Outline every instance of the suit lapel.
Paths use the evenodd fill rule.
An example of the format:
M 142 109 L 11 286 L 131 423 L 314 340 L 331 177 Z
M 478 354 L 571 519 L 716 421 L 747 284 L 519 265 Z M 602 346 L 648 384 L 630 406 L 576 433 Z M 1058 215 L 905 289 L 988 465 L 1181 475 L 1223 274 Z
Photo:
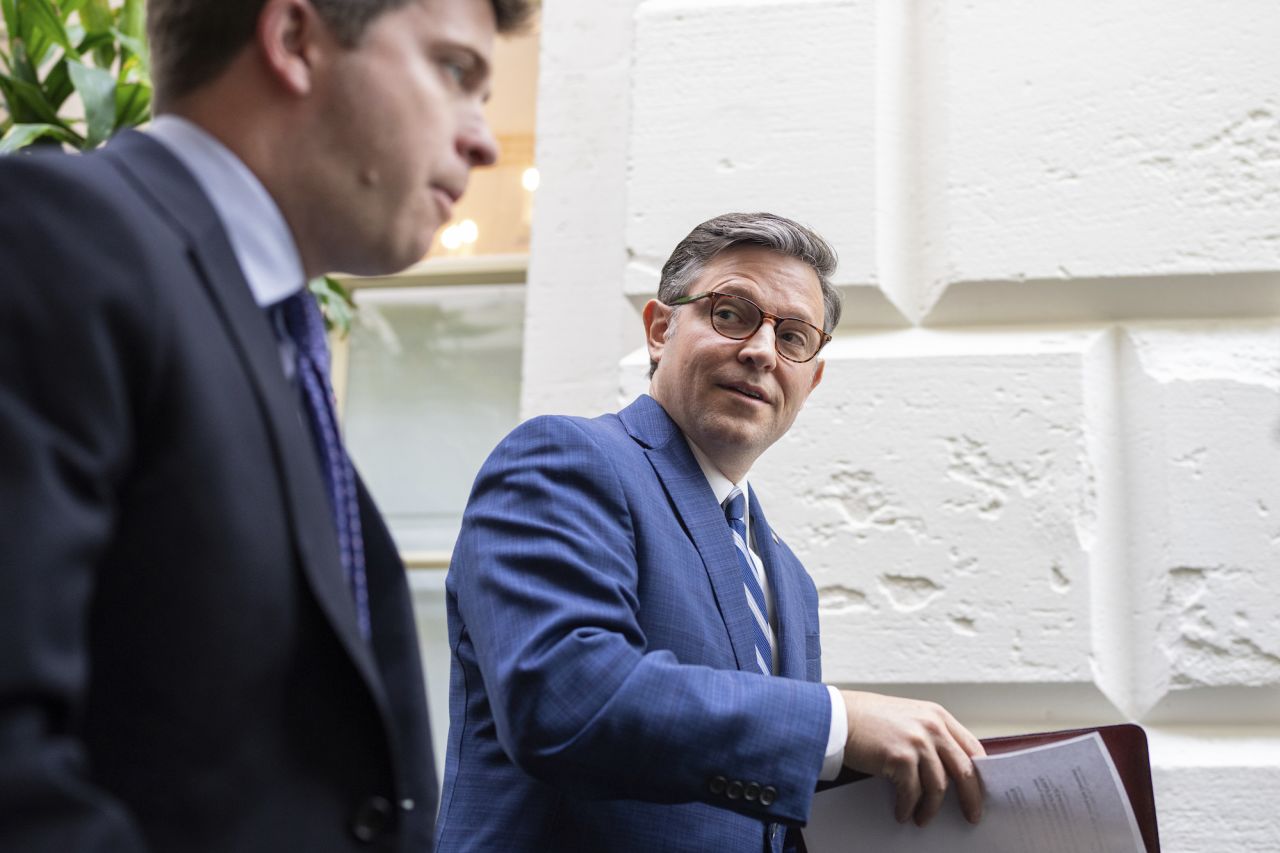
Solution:
M 678 518 L 694 544 L 710 582 L 718 609 L 726 626 L 738 669 L 757 672 L 752 629 L 752 616 L 748 608 L 738 559 L 727 522 L 702 471 L 679 430 L 656 401 L 644 394 L 619 414 L 630 434 L 646 448 L 646 454 L 671 502 Z
M 189 254 L 195 272 L 207 292 L 251 382 L 276 453 L 278 473 L 286 491 L 294 541 L 308 583 L 355 664 L 385 708 L 380 679 L 368 644 L 358 634 L 354 605 L 338 557 L 336 534 L 331 525 L 312 522 L 330 516 L 325 489 L 307 430 L 295 401 L 296 394 L 281 370 L 278 344 L 264 312 L 255 302 L 217 214 L 190 174 L 162 145 L 140 133 L 132 132 L 118 136 L 104 152 L 133 184 L 187 237 Z
M 804 629 L 806 622 L 802 597 L 793 566 L 785 562 L 775 537 L 764 516 L 756 491 L 753 486 L 749 506 L 753 544 L 765 567 L 774 601 L 777 626 L 777 639 L 779 651 L 779 675 L 806 680 L 806 657 Z

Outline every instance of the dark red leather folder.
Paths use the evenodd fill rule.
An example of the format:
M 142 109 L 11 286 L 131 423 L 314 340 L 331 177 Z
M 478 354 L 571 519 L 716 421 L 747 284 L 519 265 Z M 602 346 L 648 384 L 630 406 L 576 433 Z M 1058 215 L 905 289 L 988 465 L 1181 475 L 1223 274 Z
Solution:
M 1120 724 L 1107 726 L 983 739 L 984 748 L 992 755 L 1058 742 L 1096 731 L 1102 738 L 1125 788 L 1148 853 L 1160 853 L 1156 811 L 1151 776 L 1148 746 L 1145 731 L 1137 724 Z
M 1148 853 L 1160 853 L 1156 811 L 1151 776 L 1146 732 L 1136 724 L 1115 725 L 983 739 L 982 743 L 990 756 L 1058 742 L 1094 732 L 1098 732 L 1114 764 L 1126 791 Z M 834 783 L 818 785 L 820 789 L 858 781 L 869 777 L 846 770 Z M 798 851 L 805 853 L 802 839 Z

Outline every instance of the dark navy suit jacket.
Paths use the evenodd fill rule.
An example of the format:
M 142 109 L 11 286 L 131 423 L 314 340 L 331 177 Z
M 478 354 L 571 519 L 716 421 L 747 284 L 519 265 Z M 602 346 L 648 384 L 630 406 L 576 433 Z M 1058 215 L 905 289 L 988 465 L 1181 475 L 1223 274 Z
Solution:
M 265 313 L 255 304 L 213 207 L 181 164 L 153 140 L 128 132 L 99 154 L 0 157 L 0 851 L 313 851 L 430 849 L 436 792 L 420 663 L 406 579 L 391 540 L 367 494 L 360 493 L 374 633 L 371 645 L 361 640 L 342 570 L 319 464 Z
M 805 822 L 826 747 L 832 706 L 821 683 L 816 590 L 797 558 L 773 534 L 752 492 L 751 527 L 776 601 L 781 677 L 764 676 L 757 668 L 741 572 L 723 513 L 679 429 L 654 400 L 644 395 L 620 413 L 591 420 L 544 416 L 521 425 L 494 451 L 476 480 L 448 577 L 447 600 L 452 652 L 450 731 L 438 832 L 439 851 L 780 851 L 788 842 L 786 827 Z

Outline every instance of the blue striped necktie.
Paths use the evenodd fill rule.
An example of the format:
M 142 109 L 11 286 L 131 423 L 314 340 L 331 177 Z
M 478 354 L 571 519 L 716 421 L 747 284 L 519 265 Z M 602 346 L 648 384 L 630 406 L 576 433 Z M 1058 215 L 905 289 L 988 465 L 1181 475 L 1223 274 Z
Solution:
M 275 306 L 285 332 L 293 343 L 295 350 L 295 378 L 301 390 L 324 476 L 329 502 L 337 532 L 341 563 L 356 606 L 357 624 L 362 636 L 368 640 L 371 632 L 365 562 L 354 469 L 340 439 L 334 399 L 329 382 L 329 354 L 322 316 L 312 294 L 305 287 Z
M 746 501 L 741 489 L 734 488 L 723 504 L 727 520 L 732 533 L 741 570 L 747 603 L 752 615 L 753 635 L 757 664 L 762 672 L 769 675 L 773 674 L 773 633 L 768 621 L 767 606 L 763 589 L 755 570 L 746 539 L 745 511 Z

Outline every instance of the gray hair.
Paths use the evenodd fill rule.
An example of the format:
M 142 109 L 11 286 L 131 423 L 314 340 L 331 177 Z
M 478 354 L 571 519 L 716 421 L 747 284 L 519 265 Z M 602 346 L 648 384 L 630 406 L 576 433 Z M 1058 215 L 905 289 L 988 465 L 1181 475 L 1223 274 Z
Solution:
M 699 224 L 677 245 L 663 267 L 657 295 L 659 302 L 669 305 L 687 294 L 689 287 L 699 278 L 707 264 L 717 255 L 736 246 L 755 246 L 801 260 L 813 269 L 819 281 L 824 305 L 823 330 L 830 333 L 839 322 L 842 309 L 842 296 L 829 280 L 837 265 L 837 257 L 833 248 L 814 231 L 792 220 L 768 212 L 723 214 Z M 656 368 L 656 362 L 650 361 L 650 377 Z

